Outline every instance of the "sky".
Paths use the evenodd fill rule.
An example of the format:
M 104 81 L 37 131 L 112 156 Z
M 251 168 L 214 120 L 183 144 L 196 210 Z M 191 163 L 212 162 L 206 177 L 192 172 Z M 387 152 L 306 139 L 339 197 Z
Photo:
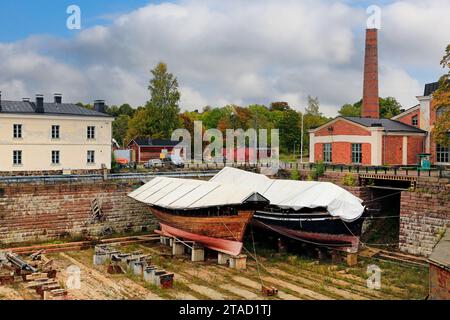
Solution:
M 178 1 L 118 0 L 1 0 L 0 5 L 0 88 L 2 99 L 15 100 L 41 93 L 49 100 L 55 92 L 62 93 L 64 101 L 89 103 L 96 99 L 105 99 L 109 105 L 127 103 L 135 106 L 144 105 L 149 98 L 148 84 L 151 69 L 160 61 L 166 62 L 170 71 L 178 78 L 181 94 L 180 107 L 184 110 L 202 109 L 206 105 L 221 107 L 228 104 L 247 105 L 255 103 L 268 105 L 274 101 L 287 101 L 294 109 L 301 110 L 305 107 L 308 95 L 319 97 L 322 112 L 328 116 L 335 116 L 341 105 L 358 101 L 362 94 L 364 42 L 368 5 L 378 5 L 381 10 L 381 24 L 379 36 L 380 97 L 393 96 L 406 108 L 417 104 L 416 96 L 423 94 L 424 83 L 435 82 L 444 72 L 439 62 L 450 39 L 450 0 L 393 1 L 313 0 L 182 0 Z M 69 16 L 66 9 L 71 5 L 78 5 L 81 11 L 81 30 L 69 30 L 65 24 Z

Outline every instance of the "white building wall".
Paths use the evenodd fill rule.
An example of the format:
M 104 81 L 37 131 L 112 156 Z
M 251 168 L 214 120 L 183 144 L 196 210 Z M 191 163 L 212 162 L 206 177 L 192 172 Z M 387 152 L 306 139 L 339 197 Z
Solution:
M 110 170 L 111 162 L 112 118 L 66 116 L 52 115 L 28 115 L 0 113 L 0 171 L 47 171 L 67 169 L 74 170 L 88 170 L 101 169 L 103 163 Z M 13 139 L 13 124 L 22 124 L 22 139 Z M 13 165 L 13 150 L 22 150 L 22 165 Z M 60 165 L 53 165 L 51 156 L 53 150 L 60 150 Z M 51 133 L 52 125 L 60 125 L 60 139 L 52 139 Z M 95 150 L 95 164 L 87 164 L 87 150 Z M 95 126 L 95 139 L 87 139 L 87 126 Z

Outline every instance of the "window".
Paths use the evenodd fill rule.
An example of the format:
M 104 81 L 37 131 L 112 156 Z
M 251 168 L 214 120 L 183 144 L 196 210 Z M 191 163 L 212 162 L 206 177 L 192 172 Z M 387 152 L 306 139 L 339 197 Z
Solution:
M 362 160 L 362 145 L 359 143 L 355 144 L 352 144 L 352 163 L 357 164 L 361 164 Z
M 14 124 L 13 127 L 13 137 L 16 139 L 18 139 L 22 138 L 22 125 L 20 124 Z
M 60 126 L 58 125 L 52 125 L 52 139 L 59 139 L 60 137 Z
M 436 118 L 438 118 L 445 112 L 447 107 L 445 106 L 440 106 L 442 107 L 438 107 L 436 110 Z
M 95 151 L 90 150 L 88 151 L 87 152 L 87 163 L 90 164 L 91 164 L 95 163 Z
M 22 165 L 22 151 L 20 150 L 14 150 L 13 153 L 13 165 Z
M 52 164 L 56 165 L 59 164 L 60 164 L 60 151 L 52 151 Z
M 412 117 L 412 124 L 413 126 L 417 126 L 418 124 L 418 116 L 416 115 Z
M 436 161 L 440 163 L 448 163 L 449 161 L 449 146 L 445 147 L 438 144 L 436 146 Z
M 87 139 L 95 139 L 95 126 L 88 126 L 87 129 Z
M 326 163 L 331 163 L 332 161 L 332 147 L 331 143 L 325 143 L 323 146 L 323 161 Z

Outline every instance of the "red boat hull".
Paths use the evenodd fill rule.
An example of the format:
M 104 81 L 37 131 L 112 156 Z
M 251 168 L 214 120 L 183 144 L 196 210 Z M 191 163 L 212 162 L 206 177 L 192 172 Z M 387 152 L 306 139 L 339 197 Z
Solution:
M 247 210 L 239 211 L 237 215 L 227 216 L 181 216 L 164 212 L 155 208 L 151 207 L 150 210 L 158 218 L 161 228 L 161 232 L 165 235 L 180 238 L 201 244 L 210 249 L 235 256 L 240 254 L 243 246 L 242 241 L 247 226 L 253 215 L 254 211 Z

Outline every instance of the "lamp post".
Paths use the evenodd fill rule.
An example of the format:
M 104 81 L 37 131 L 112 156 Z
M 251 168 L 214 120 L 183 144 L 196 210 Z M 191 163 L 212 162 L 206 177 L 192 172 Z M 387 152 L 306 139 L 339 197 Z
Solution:
M 302 112 L 301 121 L 301 139 L 300 156 L 300 163 L 303 164 L 303 143 L 304 127 L 304 112 Z

